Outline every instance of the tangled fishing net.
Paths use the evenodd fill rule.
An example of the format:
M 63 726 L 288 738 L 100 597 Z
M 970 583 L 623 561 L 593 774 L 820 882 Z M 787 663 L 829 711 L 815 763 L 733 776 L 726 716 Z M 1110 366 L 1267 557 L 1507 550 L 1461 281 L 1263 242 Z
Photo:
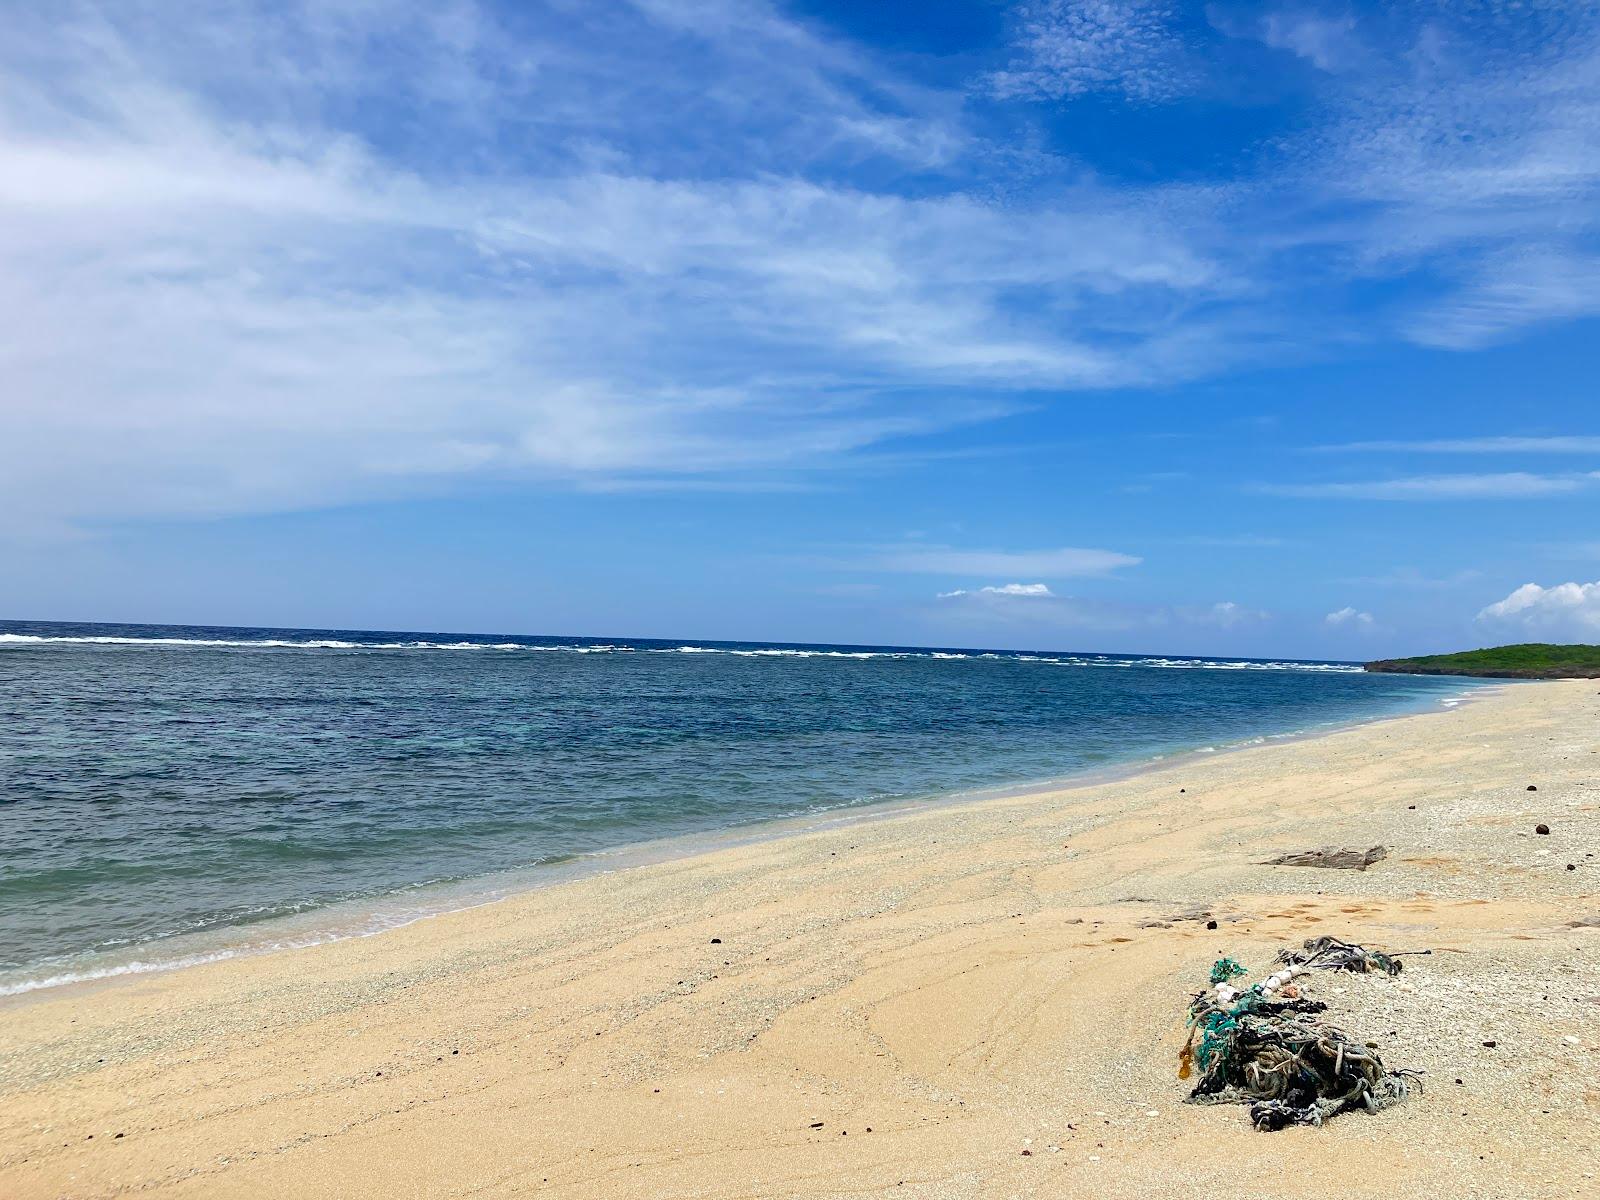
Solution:
M 1416 1071 L 1387 1069 L 1374 1049 L 1321 1022 L 1327 1004 L 1301 996 L 1293 981 L 1315 969 L 1397 975 L 1402 969 L 1399 957 L 1324 936 L 1277 955 L 1278 970 L 1259 983 L 1241 989 L 1232 982 L 1248 972 L 1232 958 L 1220 958 L 1209 973 L 1212 986 L 1196 995 L 1189 1009 L 1190 1035 L 1180 1056 L 1180 1078 L 1188 1078 L 1196 1065 L 1201 1073 L 1188 1102 L 1249 1104 L 1251 1122 L 1259 1130 L 1278 1130 L 1290 1125 L 1320 1125 L 1333 1115 L 1353 1109 L 1375 1112 L 1399 1102 L 1422 1087 Z

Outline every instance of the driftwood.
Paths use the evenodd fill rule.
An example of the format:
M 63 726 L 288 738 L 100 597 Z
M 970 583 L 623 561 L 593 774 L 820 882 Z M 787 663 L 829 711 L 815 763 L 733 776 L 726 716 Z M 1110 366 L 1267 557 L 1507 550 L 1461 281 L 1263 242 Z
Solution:
M 1387 848 L 1380 845 L 1365 849 L 1329 847 L 1287 854 L 1268 861 L 1264 865 L 1301 866 L 1334 869 L 1364 870 L 1387 856 Z

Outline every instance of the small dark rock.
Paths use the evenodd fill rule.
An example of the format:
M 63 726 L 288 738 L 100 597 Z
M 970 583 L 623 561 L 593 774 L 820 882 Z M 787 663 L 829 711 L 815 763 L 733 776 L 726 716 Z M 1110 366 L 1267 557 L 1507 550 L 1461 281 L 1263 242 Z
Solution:
M 1490 1039 L 1482 1042 L 1482 1046 L 1486 1048 L 1494 1048 L 1498 1045 L 1496 1040 Z
M 1207 921 L 1205 927 L 1208 930 L 1216 930 L 1218 927 L 1218 922 L 1214 919 Z
M 1416 810 L 1416 805 L 1407 805 L 1408 810 Z
M 1568 863 L 1566 866 L 1566 870 L 1571 871 L 1576 871 L 1576 866 L 1572 863 Z
M 721 944 L 722 939 L 715 937 L 709 940 L 711 944 Z
M 1541 823 L 1535 826 L 1535 833 L 1541 835 L 1549 835 L 1550 829 L 1548 825 L 1543 823 Z
M 1527 786 L 1526 790 L 1530 792 L 1534 792 L 1538 790 L 1536 785 L 1531 785 L 1531 784 Z
M 820 1129 L 824 1127 L 824 1122 L 820 1122 L 811 1123 L 810 1128 L 815 1129 Z
M 1022 1156 L 1032 1156 L 1032 1151 L 1028 1149 L 1024 1149 L 1020 1152 Z

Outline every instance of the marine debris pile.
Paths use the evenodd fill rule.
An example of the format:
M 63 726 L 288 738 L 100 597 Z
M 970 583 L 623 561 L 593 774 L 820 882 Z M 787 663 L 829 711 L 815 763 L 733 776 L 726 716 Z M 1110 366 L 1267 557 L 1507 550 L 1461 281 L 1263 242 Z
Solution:
M 1354 1108 L 1373 1113 L 1403 1100 L 1422 1087 L 1418 1072 L 1386 1068 L 1372 1044 L 1357 1042 L 1321 1020 L 1327 1004 L 1303 996 L 1295 981 L 1317 969 L 1398 975 L 1402 968 L 1399 956 L 1322 936 L 1277 956 L 1277 969 L 1261 982 L 1240 988 L 1234 982 L 1249 972 L 1230 957 L 1219 958 L 1210 972 L 1210 986 L 1196 995 L 1189 1008 L 1190 1035 L 1180 1055 L 1179 1077 L 1187 1079 L 1198 1065 L 1200 1077 L 1187 1101 L 1199 1104 L 1248 1103 L 1251 1122 L 1257 1130 L 1272 1131 L 1291 1125 L 1318 1126 L 1334 1115 Z

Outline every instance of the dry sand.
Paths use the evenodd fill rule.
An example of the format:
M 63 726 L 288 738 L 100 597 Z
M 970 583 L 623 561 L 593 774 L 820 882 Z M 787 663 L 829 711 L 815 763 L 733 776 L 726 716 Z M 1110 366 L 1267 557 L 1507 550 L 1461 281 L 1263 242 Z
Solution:
M 559 885 L 373 937 L 52 993 L 0 1009 L 0 1196 L 6 1197 L 707 1197 L 1600 1196 L 1600 857 L 1600 687 L 1586 682 L 1512 685 L 1455 710 L 1172 764 L 1118 782 L 956 806 L 753 844 Z M 1324 932 L 1393 949 L 1435 948 L 1396 980 L 1317 975 L 1311 987 L 1355 1037 L 1379 1041 L 1388 1062 L 1426 1070 L 1426 1094 L 1396 1109 L 1268 1135 L 1251 1131 L 1242 1108 L 1185 1106 L 1175 1071 L 1185 1005 L 1221 952 L 1261 969 L 1277 949 Z M 1366 873 L 1258 865 L 1282 851 L 1380 843 L 1393 851 Z

